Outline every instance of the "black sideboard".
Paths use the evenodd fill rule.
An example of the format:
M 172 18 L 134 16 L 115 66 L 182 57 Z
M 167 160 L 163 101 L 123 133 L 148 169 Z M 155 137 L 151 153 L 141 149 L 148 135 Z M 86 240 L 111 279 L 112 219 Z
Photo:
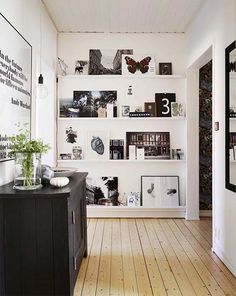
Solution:
M 88 173 L 76 173 L 70 178 L 70 182 L 65 188 L 54 188 L 50 186 L 46 186 L 41 189 L 33 191 L 14 191 L 12 183 L 0 187 L 0 295 L 3 296 L 72 296 L 76 280 L 81 262 L 84 256 L 87 256 L 87 235 L 86 212 L 86 202 L 85 195 L 86 185 L 85 180 Z

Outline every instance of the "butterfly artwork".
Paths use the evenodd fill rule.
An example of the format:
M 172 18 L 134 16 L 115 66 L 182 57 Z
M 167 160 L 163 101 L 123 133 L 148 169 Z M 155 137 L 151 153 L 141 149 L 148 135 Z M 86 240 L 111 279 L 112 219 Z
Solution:
M 124 55 L 123 59 L 122 68 L 122 74 L 133 74 L 137 75 L 150 74 L 154 74 L 155 76 L 155 67 L 154 58 L 150 56 L 142 57 L 144 56 L 132 56 Z

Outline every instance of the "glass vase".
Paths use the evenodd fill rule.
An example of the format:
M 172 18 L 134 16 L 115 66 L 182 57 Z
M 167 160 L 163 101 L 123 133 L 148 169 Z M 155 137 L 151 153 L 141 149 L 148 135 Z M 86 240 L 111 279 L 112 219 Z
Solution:
M 34 190 L 39 188 L 42 187 L 41 182 L 41 154 L 39 153 L 16 153 L 15 157 L 14 178 L 14 189 L 19 190 Z

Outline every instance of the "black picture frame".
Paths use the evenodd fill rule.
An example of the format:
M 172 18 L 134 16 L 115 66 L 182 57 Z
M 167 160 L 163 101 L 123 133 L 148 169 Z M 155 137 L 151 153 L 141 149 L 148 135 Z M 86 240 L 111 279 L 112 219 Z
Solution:
M 171 104 L 172 102 L 176 102 L 176 94 L 174 93 L 157 93 L 155 94 L 156 112 L 156 116 L 159 117 L 171 117 L 172 115 L 171 108 Z
M 172 63 L 168 62 L 169 63 L 159 63 L 159 75 L 172 75 Z
M 32 105 L 32 46 L 24 37 L 10 22 L 1 12 L 0 14 L 0 31 L 2 40 L 2 44 L 0 54 L 0 59 L 2 63 L 0 68 L 3 70 L 3 64 L 7 64 L 12 68 L 11 75 L 9 77 L 2 75 L 0 85 L 0 87 L 7 87 L 4 91 L 5 94 L 2 103 L 0 99 L 1 108 L 4 109 L 4 103 L 6 108 L 4 114 L 10 115 L 6 118 L 0 115 L 0 147 L 6 146 L 6 150 L 0 149 L 0 163 L 13 160 L 13 158 L 9 158 L 8 155 L 10 151 L 11 137 L 15 136 L 21 132 L 28 130 L 31 138 L 32 113 L 31 115 Z M 7 132 L 2 129 L 3 127 L 7 127 Z M 12 40 L 14 40 L 14 46 L 11 44 Z M 3 82 L 8 78 L 8 82 Z M 16 107 L 14 109 L 8 106 Z M 7 88 L 9 84 L 11 87 Z
M 141 132 L 126 132 L 126 158 L 129 159 L 129 145 L 135 145 L 137 149 L 138 148 L 144 148 L 144 158 L 147 159 L 170 159 L 170 133 L 168 132 L 143 132 L 139 131 Z
M 225 50 L 225 185 L 226 189 L 228 189 L 234 192 L 236 192 L 236 184 L 231 183 L 230 180 L 230 144 L 230 116 L 230 70 L 231 72 L 230 63 L 230 54 L 235 48 L 236 50 L 236 41 L 233 41 Z
M 142 175 L 141 178 L 141 205 L 150 208 L 155 208 L 159 207 L 161 208 L 176 207 L 180 206 L 180 197 L 179 180 L 179 176 L 175 175 Z M 169 200 L 164 200 L 167 196 Z M 149 201 L 146 199 L 151 196 Z

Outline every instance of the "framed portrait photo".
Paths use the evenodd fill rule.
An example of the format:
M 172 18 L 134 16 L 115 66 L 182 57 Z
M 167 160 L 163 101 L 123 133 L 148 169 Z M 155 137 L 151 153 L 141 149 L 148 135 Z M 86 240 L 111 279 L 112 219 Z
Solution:
M 156 106 L 155 102 L 145 102 L 144 105 L 144 110 L 145 112 L 149 112 L 151 117 L 156 117 Z
M 141 184 L 142 202 L 142 206 L 149 208 L 158 208 L 178 207 L 179 205 L 179 176 L 141 176 Z
M 172 63 L 159 63 L 159 75 L 172 75 Z

